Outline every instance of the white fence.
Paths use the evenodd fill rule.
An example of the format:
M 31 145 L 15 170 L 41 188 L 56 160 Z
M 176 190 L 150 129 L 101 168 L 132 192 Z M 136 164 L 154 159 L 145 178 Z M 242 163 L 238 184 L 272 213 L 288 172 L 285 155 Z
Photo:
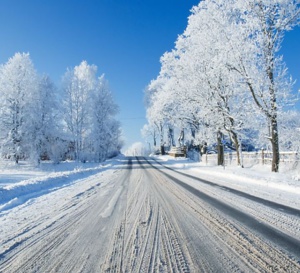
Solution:
M 242 160 L 244 166 L 252 166 L 257 164 L 266 165 L 271 165 L 272 159 L 272 152 L 263 150 L 256 152 L 242 152 Z M 300 160 L 300 154 L 296 152 L 280 152 L 280 165 L 286 165 L 287 167 L 294 168 L 299 164 Z M 237 165 L 237 157 L 235 152 L 224 153 L 225 164 L 226 166 L 233 165 Z M 217 154 L 207 154 L 202 156 L 202 161 L 209 165 L 217 165 Z

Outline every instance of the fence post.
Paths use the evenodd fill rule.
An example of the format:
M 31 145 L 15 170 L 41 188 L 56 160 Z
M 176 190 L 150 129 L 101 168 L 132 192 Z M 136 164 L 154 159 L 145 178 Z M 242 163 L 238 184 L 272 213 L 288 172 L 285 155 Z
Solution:
M 263 148 L 261 149 L 262 153 L 262 165 L 264 165 L 264 149 Z

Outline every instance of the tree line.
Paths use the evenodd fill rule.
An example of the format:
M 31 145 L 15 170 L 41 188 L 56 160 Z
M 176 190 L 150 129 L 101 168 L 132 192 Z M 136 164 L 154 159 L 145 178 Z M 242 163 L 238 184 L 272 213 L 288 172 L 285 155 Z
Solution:
M 115 117 L 118 112 L 118 107 L 114 101 L 107 81 L 104 76 L 97 77 L 97 67 L 84 61 L 77 66 L 67 69 L 63 77 L 61 87 L 57 88 L 48 75 L 38 75 L 28 53 L 17 53 L 4 64 L 0 65 L 0 153 L 2 158 L 14 160 L 17 164 L 20 160 L 30 160 L 38 164 L 42 159 L 52 160 L 57 163 L 62 160 L 91 161 L 100 162 L 120 151 L 122 145 L 120 124 Z
M 272 171 L 277 172 L 279 168 L 279 149 L 296 150 L 300 148 L 299 134 L 300 126 L 300 115 L 292 106 L 296 100 L 296 96 L 292 91 L 294 83 L 289 74 L 280 52 L 285 33 L 298 25 L 300 21 L 300 0 L 294 0 L 202 0 L 197 6 L 193 7 L 187 26 L 183 34 L 179 35 L 172 50 L 164 54 L 160 59 L 161 67 L 159 75 L 149 83 L 145 91 L 145 98 L 148 122 L 143 129 L 143 135 L 152 137 L 154 146 L 158 140 L 162 148 L 167 141 L 168 146 L 180 145 L 203 146 L 216 144 L 222 148 L 222 142 L 229 140 L 237 154 L 237 164 L 242 165 L 240 153 L 243 143 L 250 143 L 259 148 L 269 148 L 273 152 Z M 174 136 L 177 132 L 179 141 L 176 144 Z

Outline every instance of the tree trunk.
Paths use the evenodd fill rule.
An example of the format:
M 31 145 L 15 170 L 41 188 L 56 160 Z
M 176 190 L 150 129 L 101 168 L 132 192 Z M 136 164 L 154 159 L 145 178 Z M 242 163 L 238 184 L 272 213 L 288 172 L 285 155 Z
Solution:
M 184 146 L 184 140 L 185 136 L 184 133 L 184 129 L 181 129 L 180 135 L 178 139 L 179 145 L 180 147 Z
M 224 150 L 222 142 L 222 133 L 219 131 L 217 134 L 217 143 L 218 147 L 217 145 L 218 155 L 218 160 L 217 164 L 219 165 L 223 165 L 224 163 Z
M 272 119 L 271 126 L 271 141 L 273 157 L 272 158 L 272 172 L 278 172 L 279 170 L 279 162 L 280 158 L 279 149 L 279 143 L 278 130 L 277 119 L 275 115 Z
M 176 146 L 174 139 L 174 132 L 173 128 L 169 127 L 168 134 L 169 147 Z
M 204 141 L 202 145 L 201 143 L 199 146 L 199 151 L 201 156 L 207 153 L 207 142 Z
M 165 152 L 164 145 L 161 145 L 160 149 L 161 151 L 161 155 L 165 155 Z
M 241 157 L 240 148 L 241 142 L 240 144 L 236 133 L 232 131 L 231 130 L 232 139 L 236 150 L 237 160 L 237 165 L 243 167 L 241 163 Z
M 161 155 L 165 155 L 165 154 L 164 143 L 165 145 L 164 141 L 163 126 L 161 122 L 160 124 L 160 145 Z
M 157 144 L 156 141 L 156 134 L 154 130 L 153 135 L 153 144 L 155 148 Z

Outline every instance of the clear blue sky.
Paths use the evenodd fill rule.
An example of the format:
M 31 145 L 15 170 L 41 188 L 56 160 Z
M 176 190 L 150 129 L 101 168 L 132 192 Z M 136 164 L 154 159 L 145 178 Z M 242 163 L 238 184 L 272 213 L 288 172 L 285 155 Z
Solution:
M 193 5 L 198 4 L 200 0 L 60 0 L 0 0 L 0 63 L 4 63 L 17 52 L 29 52 L 36 68 L 40 74 L 47 73 L 58 86 L 61 78 L 67 67 L 73 67 L 83 60 L 98 66 L 99 75 L 104 73 L 109 82 L 115 98 L 120 107 L 120 118 L 127 146 L 138 141 L 142 141 L 140 130 L 146 122 L 143 101 L 143 90 L 150 80 L 156 77 L 160 70 L 159 58 L 164 52 L 172 49 L 177 36 L 183 32 L 187 24 L 187 18 Z M 290 72 L 294 78 L 300 80 L 300 30 L 297 29 L 288 34 L 283 45 L 282 52 Z M 300 89 L 300 84 L 296 83 L 296 88 Z

